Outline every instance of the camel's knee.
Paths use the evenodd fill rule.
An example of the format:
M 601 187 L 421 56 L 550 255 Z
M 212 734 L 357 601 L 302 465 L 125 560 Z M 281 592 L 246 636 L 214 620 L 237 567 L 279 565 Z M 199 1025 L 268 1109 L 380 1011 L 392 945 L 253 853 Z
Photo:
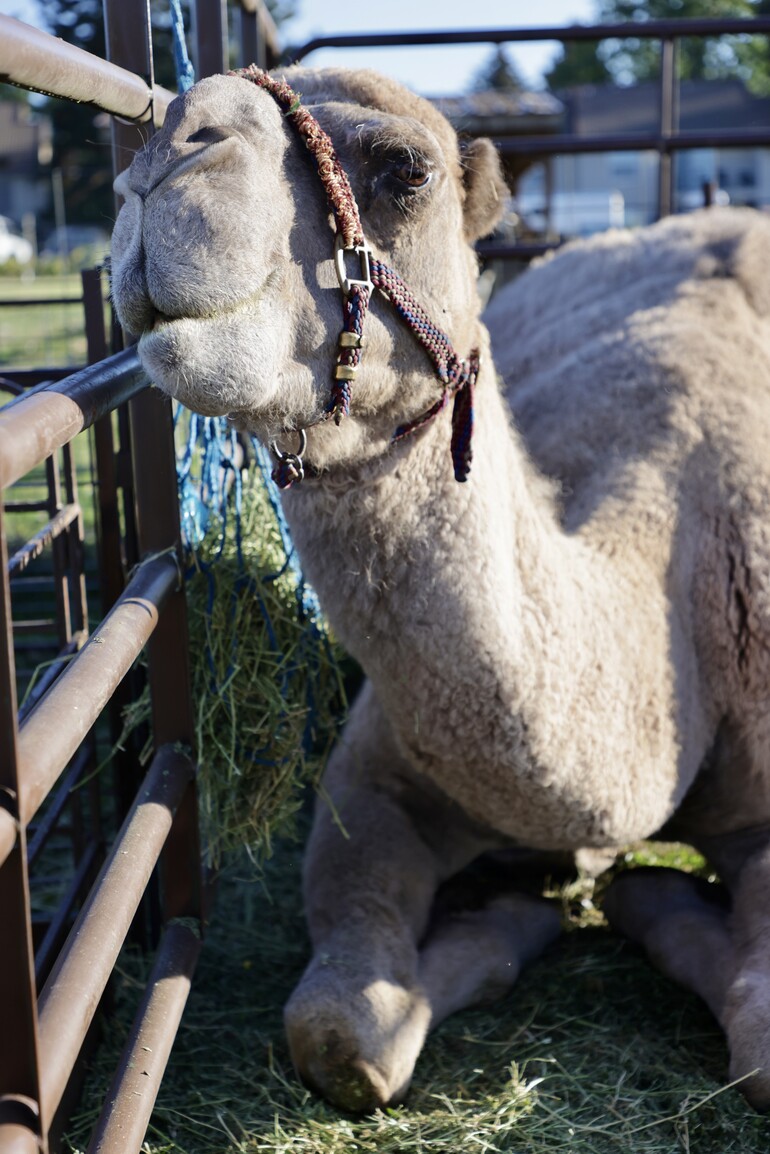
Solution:
M 284 1018 L 292 1059 L 301 1080 L 341 1109 L 361 1114 L 400 1100 L 406 1092 L 429 1025 L 430 1011 L 419 987 L 408 988 L 386 978 L 373 975 L 362 981 L 346 971 L 344 959 L 331 959 L 321 955 L 312 962 L 286 1006 Z

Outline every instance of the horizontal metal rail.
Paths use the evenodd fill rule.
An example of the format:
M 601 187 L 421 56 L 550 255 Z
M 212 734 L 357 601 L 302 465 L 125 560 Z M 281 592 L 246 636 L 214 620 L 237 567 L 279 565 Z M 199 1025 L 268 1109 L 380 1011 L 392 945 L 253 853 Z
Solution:
M 33 1130 L 23 1123 L 5 1122 L 0 1121 L 0 1150 L 13 1154 L 39 1154 L 40 1148 L 37 1139 Z
M 742 148 L 770 146 L 770 127 L 738 129 L 727 131 L 696 130 L 683 132 L 675 131 L 668 135 L 643 133 L 633 134 L 600 134 L 590 135 L 556 134 L 549 136 L 538 136 L 495 139 L 493 142 L 500 152 L 506 154 L 554 154 L 626 151 L 651 151 L 666 153 L 682 150 L 705 148 Z
M 530 260 L 560 247 L 561 242 L 542 242 L 498 243 L 494 241 L 486 241 L 476 244 L 475 249 L 478 257 L 483 260 L 506 259 L 510 258 L 517 259 Z
M 8 559 L 8 576 L 24 571 L 28 564 L 42 554 L 47 546 L 71 525 L 81 513 L 81 506 L 77 503 L 71 503 L 64 506 L 31 538 Z
M 6 374 L 12 373 L 13 380 L 6 376 L 0 378 L 0 388 L 10 391 L 17 397 L 32 388 L 61 380 L 84 368 L 79 364 L 64 366 L 49 366 L 39 369 L 5 369 Z M 11 404 L 15 402 L 7 402 Z
M 63 812 L 70 798 L 71 791 L 76 787 L 91 755 L 91 750 L 85 745 L 75 757 L 66 775 L 59 784 L 53 803 L 45 810 L 45 815 L 35 829 L 27 831 L 27 858 L 29 867 L 33 864 L 56 827 Z
M 95 841 L 91 841 L 87 845 L 63 896 L 59 901 L 43 938 L 35 953 L 35 976 L 39 989 L 50 970 L 67 932 L 73 916 L 73 911 L 87 890 L 94 873 L 100 852 L 100 845 Z
M 148 985 L 88 1149 L 88 1154 L 138 1154 L 143 1142 L 152 1111 L 188 996 L 191 980 L 201 945 L 200 938 L 182 923 L 172 923 L 167 929 L 161 942 Z
M 136 799 L 39 998 L 39 1028 L 41 1063 L 40 1104 L 44 1128 L 50 1125 L 122 945 L 172 825 L 174 813 L 193 774 L 193 764 L 185 754 L 167 745 L 158 750 Z
M 594 41 L 632 37 L 642 39 L 677 39 L 691 37 L 714 37 L 726 34 L 770 34 L 770 17 L 759 16 L 742 18 L 684 19 L 651 20 L 642 22 L 622 22 L 607 24 L 548 27 L 452 30 L 393 33 L 337 34 L 313 38 L 303 45 L 289 48 L 285 54 L 287 59 L 299 61 L 312 52 L 326 48 L 368 47 L 439 46 L 473 44 L 496 44 L 553 40 L 570 41 Z
M 168 553 L 144 561 L 111 611 L 20 728 L 18 740 L 19 817 L 25 822 L 29 822 L 128 671 L 156 627 L 160 610 L 168 598 L 179 586 L 179 571 L 174 554 Z
M 57 624 L 56 618 L 38 618 L 34 619 L 17 620 L 13 622 L 13 630 L 14 634 L 22 635 L 26 633 L 36 633 L 54 628 Z
M 18 708 L 18 721 L 20 725 L 32 711 L 40 700 L 60 674 L 73 655 L 81 649 L 88 639 L 88 633 L 84 630 L 77 630 L 66 644 L 62 646 L 55 658 L 53 658 L 34 683 L 27 691 L 23 701 Z M 51 579 L 47 579 L 49 588 Z
M 0 868 L 12 851 L 16 842 L 17 834 L 16 822 L 10 813 L 5 808 L 0 808 Z
M 83 297 L 69 297 L 67 298 L 29 298 L 8 300 L 4 299 L 0 300 L 0 309 L 5 308 L 18 308 L 48 306 L 83 304 Z
M 21 397 L 0 411 L 0 489 L 6 488 L 112 409 L 135 395 L 148 385 L 148 379 L 141 366 L 135 346 L 49 385 L 30 395 Z
M 22 501 L 8 501 L 4 503 L 4 510 L 6 515 L 18 512 L 33 512 L 48 511 L 50 504 L 48 500 Z
M 126 120 L 142 123 L 152 119 L 158 127 L 163 122 L 168 104 L 176 95 L 156 85 L 151 90 L 141 77 L 10 16 L 0 15 L 0 81 L 45 94 L 90 104 Z

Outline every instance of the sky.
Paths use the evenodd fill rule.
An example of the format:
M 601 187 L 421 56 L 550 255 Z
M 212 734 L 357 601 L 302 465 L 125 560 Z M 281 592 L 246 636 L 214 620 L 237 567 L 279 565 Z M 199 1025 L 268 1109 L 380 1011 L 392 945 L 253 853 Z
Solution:
M 474 6 L 466 0 L 391 0 L 386 4 L 358 5 L 353 22 L 344 5 L 323 0 L 298 0 L 299 17 L 281 26 L 282 35 L 289 44 L 302 43 L 317 35 L 329 35 L 334 32 L 362 32 L 447 30 L 518 27 L 557 26 L 592 22 L 595 6 L 593 0 L 539 0 L 535 5 L 529 0 L 484 0 Z M 376 68 L 426 95 L 453 94 L 467 89 L 474 75 L 489 57 L 492 49 L 488 44 L 464 47 L 400 48 L 326 50 L 312 54 L 307 61 L 320 66 L 335 64 Z M 542 73 L 559 50 L 553 41 L 534 44 L 510 46 L 506 49 L 524 80 L 534 87 L 541 83 Z
M 596 4 L 593 0 L 527 0 L 485 0 L 474 7 L 465 0 L 388 0 L 387 4 L 356 5 L 355 14 L 340 0 L 296 0 L 298 16 L 283 25 L 280 33 L 285 44 L 301 44 L 315 36 L 335 33 L 443 30 L 563 25 L 592 22 Z M 371 67 L 392 76 L 424 95 L 448 95 L 465 91 L 492 51 L 488 44 L 463 47 L 437 48 L 404 48 L 327 50 L 313 54 L 306 62 L 319 66 L 336 64 L 354 67 Z M 540 86 L 543 71 L 558 52 L 555 42 L 511 46 L 507 49 L 523 79 L 532 87 Z M 46 0 L 0 0 L 0 12 L 45 27 L 41 12 Z

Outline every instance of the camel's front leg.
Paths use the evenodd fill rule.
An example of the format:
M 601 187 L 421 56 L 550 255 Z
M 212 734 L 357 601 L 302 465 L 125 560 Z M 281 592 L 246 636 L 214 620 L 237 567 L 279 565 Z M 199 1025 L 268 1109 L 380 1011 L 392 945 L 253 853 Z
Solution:
M 739 869 L 725 871 L 733 908 L 710 898 L 715 889 L 675 870 L 635 870 L 619 876 L 607 892 L 604 906 L 611 924 L 645 947 L 654 963 L 675 979 L 702 996 L 726 1032 L 730 1055 L 730 1080 L 742 1079 L 741 1088 L 751 1105 L 760 1110 L 770 1109 L 770 846 L 747 858 Z
M 485 910 L 443 919 L 427 932 L 436 886 L 494 844 L 468 825 L 456 808 L 441 797 L 420 794 L 401 760 L 370 690 L 363 690 L 325 780 L 337 814 L 320 801 L 306 855 L 304 875 L 306 909 L 314 956 L 286 1007 L 285 1020 L 294 1065 L 303 1080 L 338 1106 L 358 1113 L 399 1100 L 406 1091 L 428 1028 L 454 1009 L 503 992 L 515 979 L 521 964 L 559 932 L 556 913 L 529 898 L 500 899 Z

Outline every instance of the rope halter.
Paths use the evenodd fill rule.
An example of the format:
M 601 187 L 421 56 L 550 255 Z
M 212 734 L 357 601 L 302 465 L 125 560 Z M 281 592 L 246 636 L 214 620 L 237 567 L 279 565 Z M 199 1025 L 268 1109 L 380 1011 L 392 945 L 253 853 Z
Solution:
M 430 358 L 443 389 L 440 399 L 421 416 L 396 428 L 390 443 L 395 443 L 429 424 L 446 406 L 451 395 L 453 399 L 451 450 L 455 479 L 463 483 L 468 477 L 472 458 L 473 392 L 479 369 L 479 350 L 472 350 L 466 362 L 458 357 L 447 335 L 433 323 L 396 272 L 375 258 L 366 242 L 355 197 L 347 175 L 338 159 L 332 140 L 301 101 L 301 97 L 283 80 L 272 76 L 254 65 L 227 73 L 255 83 L 273 97 L 314 158 L 335 222 L 334 264 L 343 298 L 343 327 L 338 340 L 338 355 L 334 370 L 330 399 L 322 419 L 333 419 L 337 425 L 349 413 L 352 387 L 360 362 L 364 338 L 363 328 L 373 288 L 377 288 L 413 333 Z M 272 475 L 279 488 L 288 488 L 304 478 L 303 455 L 306 443 L 305 431 L 301 430 L 297 453 L 281 453 L 273 442 L 270 449 L 278 459 Z M 347 254 L 356 260 L 360 277 L 348 276 L 345 261 Z

